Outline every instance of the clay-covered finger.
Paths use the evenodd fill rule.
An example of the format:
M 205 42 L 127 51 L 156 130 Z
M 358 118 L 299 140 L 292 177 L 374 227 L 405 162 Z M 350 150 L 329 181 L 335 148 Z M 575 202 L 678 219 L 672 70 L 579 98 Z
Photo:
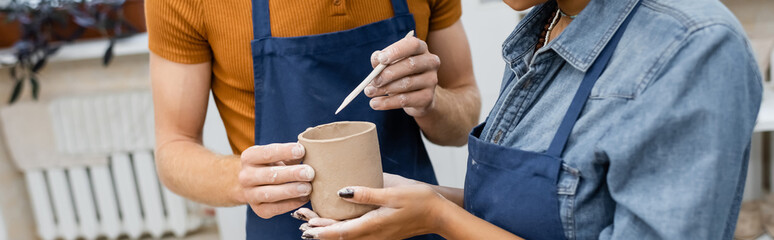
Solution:
M 303 145 L 296 143 L 284 143 L 280 144 L 256 145 L 248 148 L 241 153 L 241 160 L 243 165 L 260 165 L 271 164 L 280 161 L 299 159 L 303 158 L 305 151 Z
M 291 216 L 299 220 L 305 221 L 309 221 L 310 219 L 319 218 L 319 216 L 313 211 L 307 208 L 299 208 L 299 209 L 294 212 L 293 212 Z
M 387 110 L 403 108 L 410 107 L 418 107 L 420 108 L 430 106 L 433 100 L 434 89 L 427 88 L 421 90 L 407 93 L 403 93 L 389 96 L 377 97 L 370 100 L 370 105 L 372 109 L 377 110 Z
M 304 223 L 300 225 L 299 230 L 303 232 L 306 231 L 311 228 L 308 223 Z
M 413 36 L 409 36 L 402 39 L 394 43 L 382 50 L 375 56 L 378 63 L 385 64 L 390 64 L 397 60 L 424 53 L 428 51 L 427 43 Z
M 411 56 L 396 62 L 388 66 L 373 80 L 372 84 L 376 87 L 381 87 L 392 82 L 400 79 L 404 77 L 429 71 L 434 71 L 440 67 L 440 59 L 438 56 L 431 54 L 422 54 L 424 55 Z
M 294 209 L 301 207 L 309 201 L 309 197 L 301 197 L 299 198 L 289 199 L 281 201 L 269 203 L 251 204 L 251 207 L 254 213 L 260 217 L 266 219 L 282 214 L 286 213 Z
M 404 77 L 398 80 L 389 83 L 381 87 L 376 87 L 372 84 L 369 85 L 363 90 L 367 97 L 372 97 L 410 92 L 426 88 L 431 88 L 437 85 L 437 79 L 434 72 L 426 72 L 418 74 Z
M 244 187 L 249 187 L 267 185 L 281 184 L 291 182 L 309 182 L 314 178 L 315 174 L 314 170 L 311 166 L 303 164 L 298 165 L 286 166 L 261 166 L 253 167 L 249 166 L 244 168 L 240 172 L 238 177 L 241 185 Z
M 312 190 L 311 184 L 306 182 L 294 182 L 292 183 L 288 183 L 277 185 L 266 185 L 247 189 L 245 195 L 249 203 L 254 204 L 269 203 L 282 201 L 284 200 L 308 196 Z
M 323 218 L 313 218 L 308 221 L 310 227 L 323 227 L 332 225 L 339 222 L 339 221 L 333 219 Z

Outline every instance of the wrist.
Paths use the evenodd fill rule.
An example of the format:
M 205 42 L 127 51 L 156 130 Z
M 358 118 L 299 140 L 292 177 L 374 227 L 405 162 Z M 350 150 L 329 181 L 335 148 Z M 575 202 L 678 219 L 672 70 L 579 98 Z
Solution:
M 451 215 L 459 208 L 456 204 L 443 197 L 439 193 L 439 197 L 437 199 L 432 205 L 430 216 L 431 215 L 431 225 L 430 233 L 434 233 L 439 235 L 444 236 L 448 235 L 449 229 L 452 225 L 451 220 L 454 218 Z
M 229 197 L 233 203 L 234 202 L 237 205 L 242 205 L 247 204 L 247 200 L 244 194 L 244 189 L 238 184 L 236 184 L 229 193 Z
M 435 90 L 433 91 L 433 95 L 432 99 L 428 105 L 421 109 L 421 114 L 413 116 L 417 122 L 424 121 L 433 121 L 435 117 L 439 114 L 438 104 L 438 100 L 444 94 L 440 93 L 446 90 L 439 86 L 435 86 Z

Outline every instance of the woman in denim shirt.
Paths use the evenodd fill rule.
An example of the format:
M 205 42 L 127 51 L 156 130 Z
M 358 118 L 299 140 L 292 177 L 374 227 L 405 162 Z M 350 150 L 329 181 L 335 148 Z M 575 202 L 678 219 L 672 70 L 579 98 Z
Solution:
M 301 209 L 293 215 L 309 221 L 301 226 L 304 238 L 329 239 L 394 239 L 429 233 L 453 239 L 730 239 L 733 235 L 746 175 L 750 141 L 761 98 L 761 78 L 743 30 L 732 14 L 718 0 L 504 0 L 517 11 L 535 6 L 503 44 L 503 56 L 507 64 L 498 101 L 484 124 L 474 129 L 469 139 L 469 162 L 464 190 L 427 185 L 393 175 L 385 175 L 385 189 L 346 187 L 339 192 L 340 197 L 352 202 L 382 206 L 360 218 L 339 222 L 319 217 L 308 209 Z M 407 38 L 374 55 L 384 63 L 406 56 L 423 45 L 416 38 Z

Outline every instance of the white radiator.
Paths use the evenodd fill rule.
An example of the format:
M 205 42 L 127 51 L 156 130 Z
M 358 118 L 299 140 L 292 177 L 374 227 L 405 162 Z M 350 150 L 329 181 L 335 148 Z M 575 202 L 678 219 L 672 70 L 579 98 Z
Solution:
M 109 166 L 99 166 L 58 168 L 26 171 L 25 175 L 28 185 L 40 237 L 45 240 L 61 238 L 69 240 L 78 238 L 93 239 L 103 236 L 113 240 L 124 234 L 135 240 L 146 233 L 156 239 L 169 232 L 181 238 L 187 232 L 201 226 L 201 220 L 198 216 L 190 214 L 185 200 L 161 186 L 156 176 L 151 151 L 140 151 L 131 153 L 117 153 L 110 156 Z
M 102 237 L 114 240 L 122 235 L 136 240 L 145 234 L 157 238 L 170 233 L 180 237 L 202 225 L 202 215 L 192 213 L 200 207 L 173 193 L 161 185 L 156 174 L 153 153 L 153 112 L 150 93 L 146 91 L 137 91 L 105 95 L 83 96 L 57 99 L 49 103 L 21 103 L 2 110 L 0 114 L 12 158 L 25 175 L 39 235 L 43 240 L 62 239 L 96 239 Z

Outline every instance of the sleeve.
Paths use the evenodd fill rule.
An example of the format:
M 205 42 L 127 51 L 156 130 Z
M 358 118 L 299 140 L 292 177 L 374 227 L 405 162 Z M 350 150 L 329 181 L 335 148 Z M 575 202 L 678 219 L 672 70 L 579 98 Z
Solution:
M 204 24 L 200 8 L 201 0 L 149 0 L 145 2 L 145 10 L 149 39 L 149 49 L 154 53 L 168 60 L 180 63 L 189 64 L 205 62 L 211 60 L 211 51 L 204 30 Z
M 615 204 L 613 223 L 601 232 L 600 239 L 732 239 L 745 181 L 750 142 L 760 104 L 762 92 L 760 76 L 744 36 L 724 25 L 713 25 L 690 33 L 645 89 L 628 104 L 619 125 L 612 127 L 601 141 L 599 146 L 609 160 L 608 173 L 606 179 L 608 189 Z
M 434 0 L 430 1 L 430 5 L 431 11 L 429 25 L 429 31 L 439 30 L 450 26 L 457 22 L 460 18 L 462 14 L 461 0 Z

